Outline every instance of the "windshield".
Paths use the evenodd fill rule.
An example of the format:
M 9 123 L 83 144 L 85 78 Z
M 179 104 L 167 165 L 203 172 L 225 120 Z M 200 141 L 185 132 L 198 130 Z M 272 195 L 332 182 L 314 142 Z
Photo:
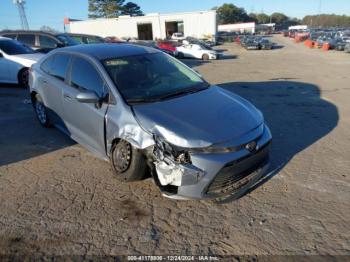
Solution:
M 63 34 L 59 35 L 56 36 L 56 37 L 67 46 L 72 46 L 81 44 L 78 41 L 67 35 Z
M 0 40 L 0 50 L 9 55 L 10 55 L 31 54 L 35 52 L 34 50 L 18 41 L 14 40 Z
M 157 53 L 111 59 L 103 61 L 104 66 L 124 98 L 129 103 L 144 103 L 157 101 L 188 93 L 198 92 L 209 87 L 209 84 L 203 80 L 200 76 L 173 58 L 160 52 Z

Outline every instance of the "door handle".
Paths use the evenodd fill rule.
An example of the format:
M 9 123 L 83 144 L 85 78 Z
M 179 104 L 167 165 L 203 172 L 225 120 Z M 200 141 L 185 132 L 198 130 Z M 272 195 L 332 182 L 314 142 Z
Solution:
M 63 96 L 64 96 L 64 99 L 69 100 L 73 99 L 72 98 L 70 95 L 65 93 Z

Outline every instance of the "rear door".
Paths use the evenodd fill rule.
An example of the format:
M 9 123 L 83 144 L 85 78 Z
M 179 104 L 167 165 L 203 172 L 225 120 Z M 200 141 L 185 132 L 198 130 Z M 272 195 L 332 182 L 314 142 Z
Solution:
M 41 70 L 46 73 L 45 77 L 38 79 L 42 87 L 43 93 L 43 98 L 45 103 L 49 110 L 49 116 L 52 122 L 64 128 L 66 128 L 63 118 L 64 113 L 63 108 L 63 91 L 66 84 L 65 82 L 69 63 L 70 59 L 70 55 L 62 53 L 58 53 L 52 56 L 51 56 L 41 64 Z
M 72 60 L 70 71 L 69 82 L 70 84 L 64 88 L 63 98 L 64 118 L 66 121 L 68 129 L 74 139 L 91 150 L 104 157 L 106 153 L 105 148 L 105 138 L 104 121 L 106 112 L 108 107 L 108 103 L 103 103 L 99 105 L 88 103 L 81 103 L 76 100 L 76 96 L 83 91 L 92 91 L 96 93 L 98 97 L 102 98 L 107 96 L 108 92 L 108 88 L 106 88 L 105 82 L 98 69 L 93 63 L 93 62 L 84 57 L 74 56 Z

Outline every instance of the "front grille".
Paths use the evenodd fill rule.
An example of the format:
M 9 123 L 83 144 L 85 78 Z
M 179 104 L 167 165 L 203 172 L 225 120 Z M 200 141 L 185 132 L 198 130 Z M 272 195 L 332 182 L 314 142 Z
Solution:
M 212 181 L 207 189 L 206 194 L 210 196 L 221 196 L 227 194 L 233 194 L 253 179 L 259 172 L 262 167 L 268 162 L 270 146 L 270 142 L 257 151 L 249 155 L 242 158 L 229 163 L 222 168 Z

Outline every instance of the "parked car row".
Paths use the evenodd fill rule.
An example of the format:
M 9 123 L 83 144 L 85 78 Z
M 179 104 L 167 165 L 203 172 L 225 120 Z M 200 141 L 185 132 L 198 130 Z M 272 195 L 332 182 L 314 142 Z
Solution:
M 324 50 L 331 50 L 344 51 L 350 54 L 350 31 L 345 29 L 336 28 L 334 29 L 320 29 L 298 30 L 294 30 L 287 32 L 289 33 L 284 32 L 283 35 L 295 39 L 295 42 L 300 42 L 304 41 L 306 46 L 313 48 L 321 48 Z
M 219 58 L 220 56 L 217 51 L 213 50 L 208 44 L 200 40 L 193 38 L 186 38 L 185 40 L 179 41 L 133 41 L 134 44 L 137 44 L 152 47 L 160 50 L 175 57 L 177 57 L 181 59 L 186 58 L 190 58 L 206 60 L 214 60 Z
M 141 41 L 132 39 L 122 40 L 115 37 L 110 37 L 104 38 L 97 36 L 83 34 L 61 33 L 54 33 L 39 31 L 23 31 L 19 30 L 13 31 L 0 31 L 1 42 L 0 45 L 0 82 L 14 83 L 24 87 L 28 86 L 28 71 L 31 65 L 36 62 L 46 53 L 48 53 L 55 49 L 83 44 L 92 44 L 113 43 L 118 44 L 129 43 L 148 46 L 154 48 L 178 58 L 191 58 L 207 60 L 219 58 L 219 54 L 210 47 L 215 43 L 213 43 L 191 37 L 169 41 Z

